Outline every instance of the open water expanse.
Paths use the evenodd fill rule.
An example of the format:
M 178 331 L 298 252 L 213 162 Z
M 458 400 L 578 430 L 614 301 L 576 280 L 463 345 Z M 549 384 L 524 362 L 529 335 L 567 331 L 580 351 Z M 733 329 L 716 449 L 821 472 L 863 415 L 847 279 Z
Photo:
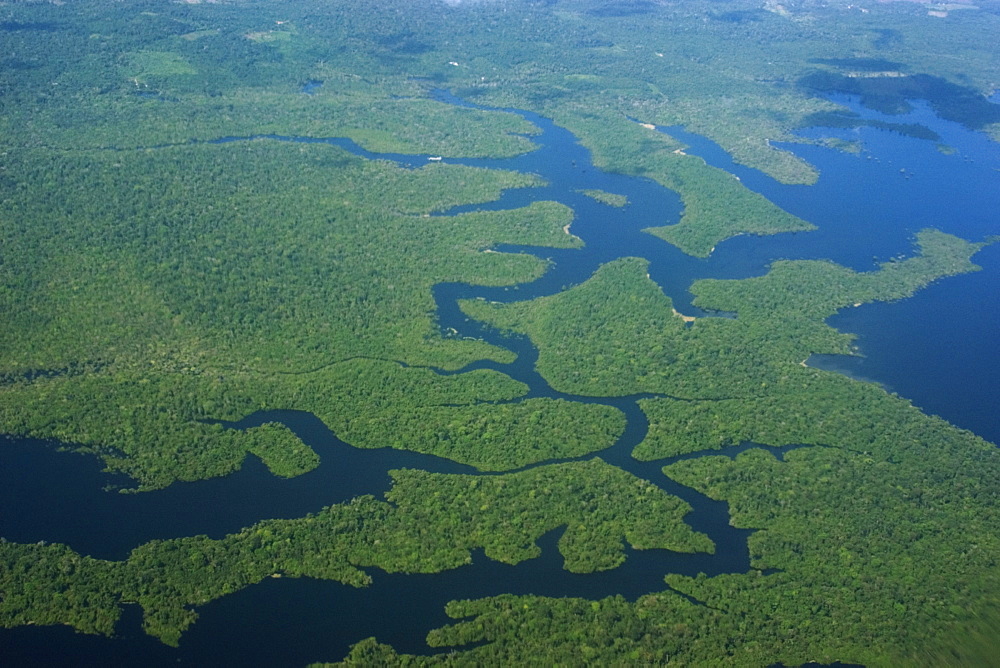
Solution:
M 508 191 L 499 202 L 453 210 L 514 208 L 536 200 L 559 200 L 575 210 L 572 232 L 587 242 L 584 250 L 514 249 L 553 259 L 553 268 L 539 281 L 512 289 L 443 284 L 435 288 L 442 327 L 511 347 L 519 354 L 514 364 L 480 363 L 528 383 L 531 396 L 555 396 L 614 405 L 626 413 L 629 428 L 617 444 L 598 455 L 686 500 L 694 509 L 685 520 L 716 541 L 716 555 L 682 555 L 660 550 L 629 551 L 625 565 L 610 572 L 577 576 L 563 570 L 555 531 L 541 539 L 542 556 L 511 567 L 475 553 L 472 565 L 435 575 L 401 575 L 372 570 L 373 585 L 360 590 L 336 583 L 303 579 L 272 579 L 199 608 L 200 620 L 183 636 L 180 649 L 169 648 L 142 633 L 138 607 L 127 607 L 115 639 L 84 636 L 66 628 L 22 628 L 0 632 L 0 654 L 9 665 L 86 665 L 295 665 L 342 658 L 352 643 L 372 635 L 404 652 L 431 653 L 424 640 L 427 631 L 449 622 L 442 609 L 448 600 L 514 593 L 600 597 L 619 593 L 630 599 L 663 588 L 664 573 L 737 572 L 748 570 L 747 532 L 728 527 L 728 507 L 668 479 L 659 472 L 667 460 L 642 464 L 629 456 L 646 431 L 646 420 L 632 398 L 594 399 L 553 392 L 533 368 L 537 353 L 526 338 L 504 338 L 465 319 L 455 305 L 458 298 L 478 297 L 507 302 L 551 294 L 587 279 L 600 264 L 626 255 L 648 258 L 651 274 L 683 314 L 704 316 L 690 305 L 689 284 L 702 277 L 736 278 L 762 274 L 778 258 L 828 258 L 858 270 L 873 270 L 877 262 L 912 253 L 911 240 L 917 230 L 931 226 L 976 242 L 1000 231 L 1000 146 L 955 124 L 939 120 L 923 105 L 905 117 L 883 117 L 844 101 L 864 117 L 927 124 L 956 152 L 942 153 L 936 143 L 871 128 L 805 131 L 806 136 L 834 136 L 862 142 L 861 153 L 849 154 L 809 145 L 788 146 L 823 173 L 815 186 L 785 186 L 752 169 L 737 166 L 712 142 L 674 127 L 662 129 L 691 146 L 688 151 L 736 175 L 748 187 L 819 227 L 815 232 L 732 239 L 720 244 L 710 259 L 691 258 L 640 230 L 677 221 L 681 211 L 680 198 L 650 181 L 602 173 L 570 133 L 533 114 L 517 111 L 542 130 L 536 151 L 510 160 L 443 160 L 449 162 L 533 172 L 547 179 L 548 187 Z M 317 450 L 323 460 L 318 470 L 291 480 L 276 479 L 253 457 L 235 475 L 136 495 L 111 494 L 101 489 L 115 483 L 93 458 L 59 452 L 26 439 L 0 440 L 0 535 L 15 542 L 64 542 L 80 552 L 107 559 L 124 559 L 132 548 L 152 539 L 201 534 L 219 537 L 265 518 L 296 517 L 361 494 L 382 495 L 389 487 L 388 470 L 409 467 L 447 473 L 472 473 L 474 469 L 432 456 L 389 450 L 358 450 L 343 443 L 313 416 L 293 410 L 250 415 L 233 429 L 280 419 Z M 973 258 L 984 271 L 942 280 L 905 301 L 846 309 L 829 321 L 840 330 L 856 333 L 862 358 L 814 357 L 811 364 L 878 382 L 926 409 L 995 442 L 1000 442 L 993 383 L 1000 373 L 1000 246 L 994 244 Z M 588 187 L 628 196 L 630 204 L 617 210 L 578 193 Z M 421 166 L 429 156 L 373 155 L 344 140 L 328 140 L 360 155 Z M 274 136 L 275 141 L 328 141 Z M 733 455 L 751 444 L 723 451 Z

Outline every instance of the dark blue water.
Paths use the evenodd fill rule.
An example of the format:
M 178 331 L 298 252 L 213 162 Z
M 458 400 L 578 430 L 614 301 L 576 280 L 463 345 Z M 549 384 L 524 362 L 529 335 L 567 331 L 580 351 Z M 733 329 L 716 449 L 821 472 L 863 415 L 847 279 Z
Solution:
M 933 143 L 870 128 L 821 132 L 861 140 L 866 148 L 858 156 L 813 146 L 789 147 L 823 171 L 816 187 L 784 186 L 754 170 L 736 165 L 713 143 L 675 128 L 666 130 L 692 146 L 688 151 L 739 176 L 745 185 L 820 227 L 817 232 L 771 237 L 741 237 L 720 244 L 711 259 L 694 259 L 640 231 L 645 227 L 675 223 L 681 210 L 678 196 L 649 181 L 607 174 L 592 166 L 589 155 L 567 131 L 534 114 L 519 112 L 542 129 L 539 150 L 510 160 L 448 160 L 444 162 L 536 172 L 548 181 L 547 187 L 507 191 L 498 202 L 450 210 L 513 208 L 538 200 L 558 200 L 576 212 L 571 231 L 586 241 L 584 250 L 515 249 L 553 259 L 553 269 L 533 284 L 502 289 L 446 284 L 435 287 L 441 325 L 506 346 L 519 354 L 513 364 L 480 363 L 530 384 L 530 396 L 555 396 L 614 405 L 626 413 L 629 428 L 616 445 L 598 455 L 688 501 L 695 510 L 685 520 L 717 542 L 717 555 L 681 555 L 659 550 L 629 553 L 624 566 L 606 573 L 581 576 L 563 572 L 553 533 L 540 540 L 543 556 L 511 568 L 475 554 L 473 565 L 437 575 L 412 576 L 373 572 L 374 585 L 361 591 L 335 583 L 289 579 L 271 580 L 200 608 L 201 620 L 183 637 L 180 650 L 167 648 L 142 634 L 135 610 L 124 616 L 117 639 L 84 637 L 65 629 L 26 628 L 0 632 L 1 654 L 17 664 L 63 664 L 69 654 L 76 664 L 250 663 L 254 665 L 284 665 L 340 658 L 351 643 L 373 634 L 403 651 L 426 653 L 425 632 L 444 623 L 443 604 L 455 598 L 475 598 L 504 592 L 597 597 L 619 593 L 631 598 L 662 588 L 663 573 L 734 572 L 747 570 L 746 532 L 729 528 L 727 507 L 663 477 L 659 470 L 666 462 L 639 463 L 630 457 L 631 447 L 645 436 L 646 422 L 633 397 L 595 399 L 555 394 L 533 368 L 538 353 L 525 338 L 506 338 L 465 319 L 455 304 L 457 298 L 476 297 L 505 301 L 552 294 L 584 280 L 602 263 L 624 256 L 646 257 L 653 277 L 683 312 L 695 315 L 687 288 L 696 278 L 758 275 L 776 258 L 829 258 L 860 270 L 873 270 L 875 262 L 910 253 L 912 233 L 928 225 L 975 240 L 998 232 L 1000 150 L 982 136 L 936 119 L 919 105 L 909 117 L 892 121 L 926 123 L 958 152 L 943 155 Z M 290 481 L 274 478 L 252 457 L 238 474 L 140 495 L 120 495 L 99 491 L 110 479 L 91 458 L 54 452 L 29 441 L 11 441 L 0 447 L 0 535 L 19 542 L 64 542 L 83 553 L 119 559 L 148 539 L 203 534 L 218 537 L 264 518 L 299 516 L 363 493 L 381 495 L 388 488 L 390 468 L 412 467 L 444 473 L 468 473 L 474 470 L 436 457 L 388 450 L 358 450 L 344 444 L 311 415 L 288 411 L 249 416 L 239 428 L 278 418 L 319 451 L 324 463 L 315 471 Z M 993 246 L 976 257 L 985 271 L 939 282 L 910 300 L 845 310 L 830 321 L 840 329 L 858 333 L 862 358 L 826 358 L 812 363 L 877 380 L 927 409 L 993 440 L 1000 440 L 990 384 L 1000 371 L 1000 308 L 995 294 L 1000 283 L 1000 252 Z M 277 140 L 331 142 L 366 158 L 394 160 L 410 168 L 426 164 L 428 156 L 370 154 L 347 140 L 270 137 Z M 630 205 L 617 210 L 577 193 L 577 189 L 596 188 L 628 196 Z
M 813 186 L 789 186 L 778 183 L 760 171 L 735 164 L 729 155 L 711 141 L 673 126 L 662 130 L 692 147 L 687 152 L 703 157 L 706 161 L 738 176 L 743 184 L 788 211 L 817 225 L 819 229 L 805 234 L 783 235 L 779 242 L 781 255 L 765 256 L 776 248 L 752 238 L 739 237 L 718 245 L 718 256 L 755 254 L 765 263 L 781 257 L 830 259 L 859 271 L 874 270 L 876 263 L 910 251 L 910 239 L 915 232 L 928 226 L 975 241 L 996 233 L 1000 199 L 1000 145 L 986 141 L 984 135 L 936 118 L 926 104 L 916 103 L 913 112 L 904 116 L 885 116 L 866 109 L 847 97 L 836 99 L 869 118 L 919 123 L 934 127 L 942 137 L 942 142 L 957 151 L 952 155 L 942 155 L 937 143 L 870 128 L 844 129 L 815 128 L 800 132 L 806 138 L 831 136 L 863 143 L 860 154 L 843 153 L 811 144 L 777 144 L 822 169 L 819 181 Z
M 739 176 L 743 184 L 787 210 L 819 226 L 819 231 L 782 236 L 778 250 L 751 237 L 739 237 L 719 245 L 716 254 L 722 261 L 732 254 L 744 256 L 751 265 L 779 258 L 830 259 L 860 271 L 874 270 L 877 263 L 911 253 L 912 235 L 930 226 L 975 242 L 1000 233 L 1000 144 L 989 142 L 983 134 L 937 118 L 926 103 L 914 100 L 912 113 L 890 117 L 860 106 L 856 100 L 845 96 L 834 99 L 867 119 L 920 124 L 932 128 L 955 153 L 943 154 L 937 143 L 870 128 L 844 129 L 815 128 L 801 132 L 804 137 L 833 136 L 862 143 L 860 154 L 842 153 L 817 146 L 783 144 L 822 171 L 818 183 L 812 186 L 785 186 L 754 169 L 734 164 L 729 155 L 709 140 L 674 127 L 663 130 L 691 146 L 687 151 Z M 879 383 L 924 409 L 1000 444 L 1000 421 L 995 414 L 998 397 L 993 381 L 1000 376 L 1000 245 L 992 245 L 972 258 L 983 271 L 939 281 L 908 299 L 892 303 L 874 303 L 841 311 L 827 322 L 839 330 L 856 334 L 861 357 L 821 356 L 809 360 L 811 365 Z

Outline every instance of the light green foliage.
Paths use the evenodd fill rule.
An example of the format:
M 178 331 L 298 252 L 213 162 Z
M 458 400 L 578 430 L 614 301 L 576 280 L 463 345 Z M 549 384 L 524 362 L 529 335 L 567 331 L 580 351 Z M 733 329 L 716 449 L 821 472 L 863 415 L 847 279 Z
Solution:
M 539 555 L 535 541 L 550 530 L 567 527 L 558 545 L 569 571 L 584 573 L 618 567 L 624 560 L 623 539 L 638 549 L 666 549 L 684 552 L 713 551 L 713 543 L 681 521 L 690 508 L 686 503 L 598 459 L 541 467 L 505 476 L 445 475 L 412 470 L 392 471 L 394 483 L 385 503 L 365 496 L 300 519 L 267 520 L 218 541 L 202 536 L 149 542 L 135 549 L 126 562 L 107 562 L 81 557 L 62 545 L 34 546 L 0 543 L 0 627 L 28 623 L 66 623 L 88 633 L 109 633 L 118 615 L 118 602 L 136 602 L 143 606 L 146 632 L 173 646 L 198 616 L 192 608 L 279 574 L 335 580 L 362 587 L 371 580 L 359 567 L 376 567 L 389 572 L 431 573 L 468 564 L 473 548 L 482 547 L 491 558 L 513 564 Z M 64 588 L 76 593 L 63 597 Z
M 626 196 L 597 189 L 584 189 L 577 191 L 597 201 L 612 207 L 620 208 L 625 207 L 628 203 L 628 199 Z

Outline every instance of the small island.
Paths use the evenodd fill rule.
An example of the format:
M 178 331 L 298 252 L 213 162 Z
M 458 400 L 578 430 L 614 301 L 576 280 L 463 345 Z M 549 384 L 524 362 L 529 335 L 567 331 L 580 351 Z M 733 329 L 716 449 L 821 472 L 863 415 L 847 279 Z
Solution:
M 626 207 L 629 202 L 628 197 L 623 195 L 612 193 L 597 189 L 580 189 L 578 192 L 606 205 L 618 208 Z

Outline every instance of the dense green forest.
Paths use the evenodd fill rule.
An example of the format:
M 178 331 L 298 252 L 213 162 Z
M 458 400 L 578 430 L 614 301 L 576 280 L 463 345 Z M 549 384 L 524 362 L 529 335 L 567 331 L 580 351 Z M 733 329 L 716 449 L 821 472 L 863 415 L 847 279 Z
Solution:
M 504 246 L 580 250 L 569 206 L 553 201 L 451 215 L 453 207 L 494 203 L 508 190 L 541 188 L 541 176 L 437 160 L 510 157 L 532 152 L 539 129 L 509 109 L 532 110 L 572 132 L 602 170 L 652 180 L 680 195 L 681 219 L 648 220 L 649 244 L 704 258 L 728 238 L 816 229 L 701 159 L 660 128 L 679 125 L 714 140 L 738 161 L 803 189 L 818 179 L 817 169 L 781 146 L 806 141 L 857 149 L 840 139 L 804 139 L 794 131 L 817 122 L 846 128 L 869 124 L 826 97 L 830 92 L 855 93 L 871 108 L 895 113 L 922 99 L 941 116 L 1000 139 L 1000 117 L 984 96 L 1000 82 L 1000 14 L 991 3 L 935 18 L 919 3 L 832 4 L 823 2 L 586 0 L 407 3 L 395 0 L 169 2 L 0 2 L 0 433 L 51 439 L 99 458 L 137 493 L 233 473 L 252 454 L 282 478 L 319 467 L 322 457 L 281 423 L 234 431 L 219 425 L 267 408 L 311 411 L 352 447 L 414 450 L 469 464 L 482 476 L 396 470 L 385 499 L 366 495 L 295 519 L 265 520 L 220 539 L 189 535 L 144 543 L 121 562 L 99 560 L 60 544 L 0 542 L 0 627 L 65 624 L 85 633 L 113 635 L 122 604 L 141 604 L 146 632 L 175 646 L 198 616 L 197 607 L 274 576 L 312 577 L 363 587 L 382 572 L 433 573 L 464 566 L 476 548 L 507 564 L 537 557 L 539 537 L 556 530 L 566 570 L 586 574 L 621 566 L 626 547 L 709 554 L 716 546 L 684 520 L 692 506 L 654 484 L 591 455 L 612 446 L 627 429 L 624 412 L 592 398 L 636 396 L 650 426 L 632 457 L 661 463 L 670 480 L 729 504 L 732 526 L 752 530 L 750 572 L 691 577 L 665 573 L 663 589 L 635 600 L 504 596 L 449 604 L 454 623 L 427 636 L 439 654 L 408 657 L 375 638 L 359 641 L 345 661 L 356 664 L 473 663 L 772 665 L 843 661 L 877 665 L 985 663 L 1000 607 L 1000 461 L 996 447 L 873 385 L 805 366 L 814 353 L 854 354 L 852 339 L 824 322 L 841 308 L 908 297 L 932 281 L 977 270 L 971 259 L 984 245 L 927 229 L 916 234 L 916 254 L 863 273 L 827 261 L 776 260 L 761 277 L 694 282 L 694 304 L 710 315 L 688 322 L 650 276 L 645 258 L 620 258 L 555 295 L 505 304 L 465 299 L 464 314 L 499 329 L 526 334 L 539 352 L 537 371 L 562 398 L 533 395 L 526 384 L 489 366 L 513 362 L 512 350 L 441 328 L 433 288 L 443 282 L 514 288 L 546 274 L 548 261 Z M 348 139 L 369 152 L 414 155 L 421 167 L 362 157 L 326 138 Z M 779 457 L 759 447 L 730 458 L 724 448 L 749 441 L 764 446 L 801 446 Z M 630 201 L 619 193 L 584 188 L 580 193 L 627 212 Z M 882 124 L 915 137 L 941 140 L 924 126 Z M 440 89 L 495 111 L 442 102 Z
M 336 147 L 259 141 L 174 147 L 141 152 L 85 151 L 66 154 L 36 149 L 17 151 L 7 165 L 18 181 L 5 192 L 5 289 L 0 298 L 8 326 L 0 335 L 0 428 L 7 432 L 55 438 L 94 448 L 116 448 L 103 454 L 109 465 L 152 487 L 232 472 L 254 446 L 246 435 L 201 423 L 205 419 L 237 419 L 259 408 L 301 408 L 321 414 L 351 442 L 368 448 L 388 444 L 441 454 L 489 468 L 515 467 L 555 456 L 570 456 L 607 447 L 623 426 L 608 408 L 538 400 L 516 407 L 485 404 L 523 395 L 525 387 L 494 372 L 445 377 L 414 365 L 457 368 L 479 358 L 510 359 L 510 352 L 475 341 L 443 337 L 435 322 L 431 285 L 447 280 L 499 285 L 528 281 L 542 274 L 546 264 L 532 255 L 482 252 L 501 242 L 574 248 L 580 241 L 562 230 L 573 214 L 554 202 L 537 202 L 522 210 L 436 216 L 431 213 L 464 202 L 494 200 L 503 188 L 532 186 L 537 177 L 434 163 L 415 170 L 357 158 Z M 501 424 L 512 450 L 477 454 L 469 451 L 467 432 Z M 456 434 L 450 442 L 436 441 L 434 422 Z M 49 187 L 59 188 L 60 198 L 39 196 Z M 388 431 L 371 432 L 376 424 L 393 425 Z

